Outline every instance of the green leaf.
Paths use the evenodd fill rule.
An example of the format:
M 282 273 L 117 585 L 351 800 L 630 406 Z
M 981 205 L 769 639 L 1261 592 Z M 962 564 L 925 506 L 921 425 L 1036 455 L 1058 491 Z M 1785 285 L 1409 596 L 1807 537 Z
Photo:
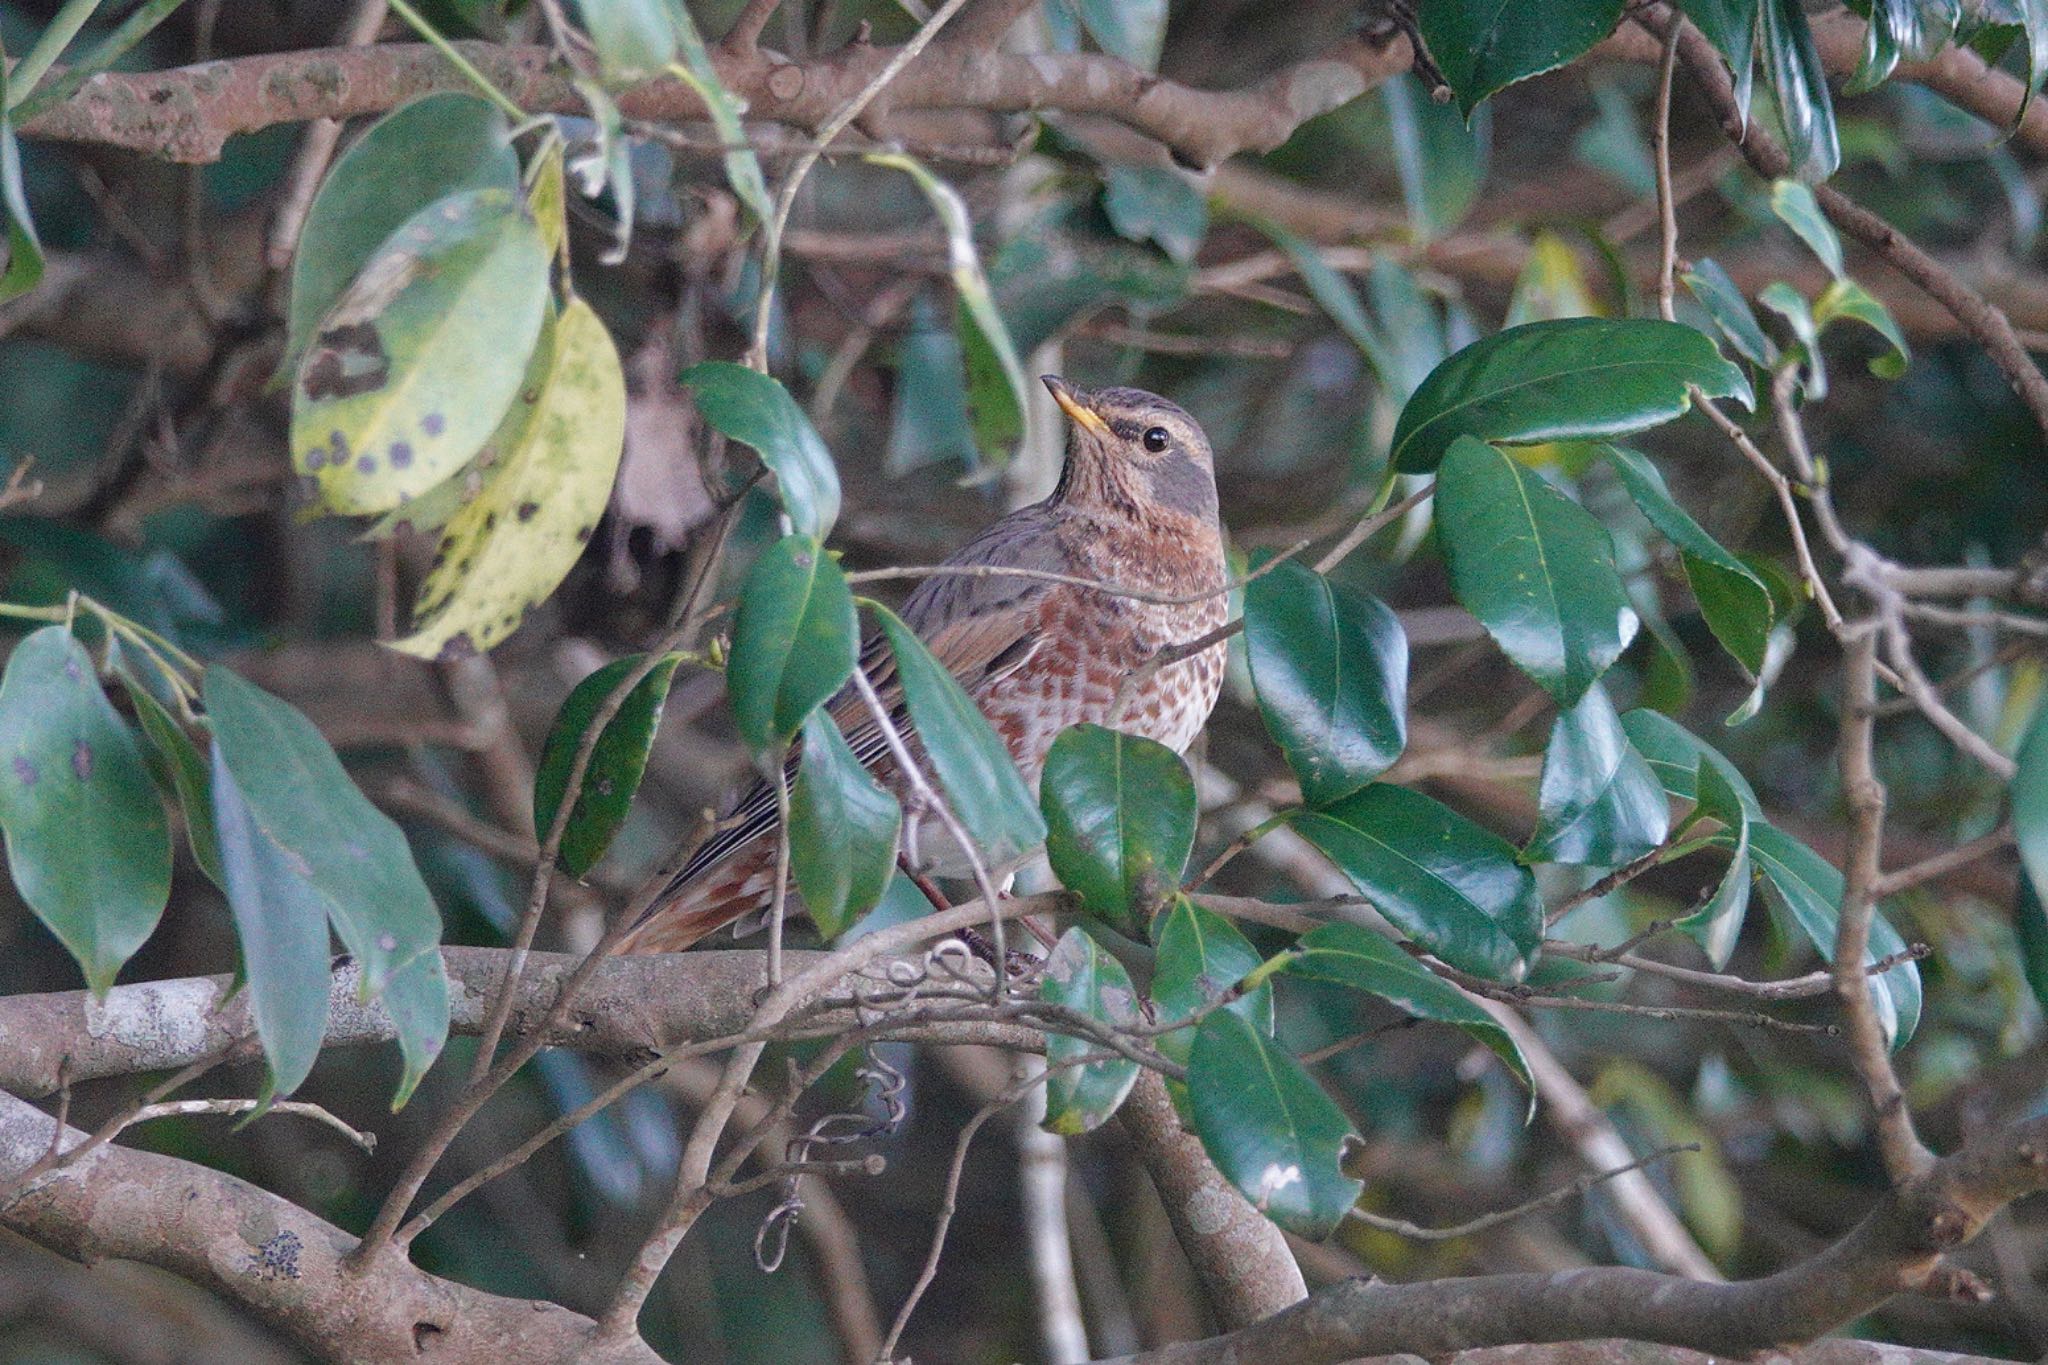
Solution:
M 1054 1133 L 1073 1136 L 1096 1128 L 1114 1114 L 1137 1079 L 1139 1063 L 1119 1056 L 1077 1065 L 1068 1064 L 1076 1058 L 1104 1051 L 1102 1043 L 1048 1030 L 1046 1034 L 1047 1110 L 1044 1126 Z M 1126 1031 L 1140 1024 L 1138 995 L 1124 967 L 1079 926 L 1064 933 L 1044 962 L 1039 992 L 1041 1001 L 1075 1010 L 1113 1029 Z
M 672 15 L 684 8 L 661 0 L 580 0 L 577 11 L 596 49 L 605 78 L 612 83 L 629 83 L 662 73 L 676 54 L 678 36 Z
M 329 993 L 329 916 L 325 898 L 306 871 L 303 859 L 271 837 L 235 780 L 222 745 L 214 745 L 210 785 L 231 910 L 236 926 L 251 1012 L 268 1067 L 259 1102 L 264 1108 L 275 1095 L 292 1093 L 311 1071 L 324 1039 Z
M 1576 707 L 1559 712 L 1545 754 L 1539 789 L 1539 821 L 1523 855 L 1524 861 L 1617 866 L 1650 852 L 1663 842 L 1669 830 L 1668 797 L 1645 760 L 1631 746 L 1604 688 L 1590 687 Z
M 1846 94 L 1860 94 L 1869 91 L 1888 78 L 1902 58 L 1912 63 L 1930 59 L 1951 39 L 1962 16 L 1961 0 L 1866 0 L 1867 20 L 1863 57 L 1856 72 L 1844 88 Z
M 1036 848 L 1048 833 L 1036 804 L 1004 746 L 979 709 L 906 624 L 887 608 L 869 602 L 889 642 L 911 721 L 954 812 L 991 865 L 1001 865 Z
M 1267 729 L 1281 748 L 1310 805 L 1327 804 L 1357 791 L 1392 766 L 1405 748 L 1408 645 L 1397 616 L 1373 597 L 1340 589 L 1314 570 L 1290 560 L 1246 584 L 1244 611 L 1246 646 L 1253 684 Z
M 1192 264 L 1206 234 L 1209 221 L 1208 203 L 1202 191 L 1180 171 L 1168 167 L 1113 165 L 1107 169 L 1103 204 L 1113 229 L 1132 242 L 1153 241 L 1172 259 L 1182 264 Z
M 189 845 L 197 865 L 217 887 L 226 889 L 209 791 L 208 761 L 192 738 L 149 689 L 123 673 L 122 680 L 143 731 L 155 751 L 185 818 Z
M 1189 1018 L 1235 986 L 1263 963 L 1260 953 L 1228 919 L 1198 905 L 1185 896 L 1178 896 L 1154 918 L 1150 934 L 1157 948 L 1150 994 L 1158 1024 Z M 1274 1028 L 1273 989 L 1264 982 L 1223 1008 L 1243 1016 L 1259 1032 L 1270 1035 Z M 1194 1047 L 1195 1027 L 1158 1033 L 1153 1041 L 1161 1055 L 1185 1067 Z M 1179 1098 L 1185 1102 L 1185 1087 L 1178 1088 Z
M 1630 643 L 1639 624 L 1615 567 L 1611 538 L 1595 520 L 1536 473 L 1496 447 L 1461 437 L 1441 466 L 1435 500 L 1436 526 L 1456 597 L 1478 618 L 1506 654 L 1563 706 L 1574 706 Z
M 727 362 L 703 362 L 683 372 L 680 381 L 694 391 L 697 409 L 706 422 L 727 437 L 752 447 L 776 476 L 782 502 L 796 531 L 821 542 L 827 538 L 840 510 L 841 494 L 838 474 L 830 452 L 796 402 L 777 380 L 740 365 Z
M 442 920 L 399 827 L 363 796 L 317 729 L 300 711 L 218 665 L 205 672 L 201 688 L 214 737 L 216 779 L 222 764 L 230 772 L 262 843 L 324 909 L 348 950 L 362 966 L 366 991 L 375 996 L 398 968 L 438 947 Z
M 1028 392 L 1023 370 L 974 245 L 971 220 L 965 204 L 956 191 L 911 157 L 893 153 L 867 156 L 869 162 L 908 173 L 931 202 L 946 230 L 949 247 L 949 272 L 957 297 L 956 326 L 966 367 L 969 421 L 984 457 L 997 465 L 1007 461 L 1024 432 Z
M 1839 139 L 1823 66 L 1815 49 L 1801 0 L 1761 0 L 1761 40 L 1766 72 L 1777 105 L 1794 176 L 1810 183 L 1825 181 L 1840 165 Z
M 705 103 L 715 132 L 724 146 L 723 162 L 729 186 L 761 223 L 772 219 L 772 207 L 759 161 L 740 118 L 747 106 L 723 86 L 705 43 L 685 3 L 670 5 L 682 58 L 681 69 L 671 69 L 693 89 Z
M 821 708 L 812 712 L 803 725 L 802 758 L 791 793 L 791 869 L 806 908 L 826 939 L 834 939 L 883 898 L 895 869 L 901 813 L 896 797 L 880 785 L 856 759 L 829 713 Z
M 1285 974 L 1333 983 L 1379 997 L 1413 1017 L 1451 1024 L 1465 1031 L 1497 1055 L 1533 1094 L 1534 1085 L 1528 1065 L 1517 1043 L 1495 1019 L 1469 997 L 1382 936 L 1356 924 L 1336 920 L 1322 925 L 1300 938 L 1290 953 Z
M 1660 472 L 1646 457 L 1630 449 L 1608 446 L 1603 449 L 1633 501 L 1651 523 L 1681 554 L 1686 574 L 1707 625 L 1729 654 L 1753 677 L 1762 671 L 1774 612 L 1768 589 L 1751 569 L 1711 537 L 1672 498 Z
M 440 953 L 424 953 L 392 974 L 381 996 L 396 1028 L 403 1069 L 390 1104 L 394 1113 L 405 1106 L 420 1081 L 442 1053 L 449 1014 L 449 983 Z
M 284 370 L 294 369 L 327 313 L 393 234 L 440 197 L 472 190 L 496 189 L 510 195 L 519 189 L 519 165 L 503 115 L 489 102 L 464 92 L 429 94 L 400 107 L 377 122 L 338 157 L 311 202 L 293 259 Z
M 1396 369 L 1394 342 L 1371 320 L 1351 283 L 1324 260 L 1314 245 L 1275 224 L 1262 222 L 1258 225 L 1286 252 L 1314 300 L 1357 346 L 1384 385 Z
M 1040 803 L 1047 830 L 1046 851 L 1054 873 L 1092 913 L 1134 937 L 1142 935 L 1155 907 L 1175 892 L 1193 846 L 1198 813 L 1194 781 L 1178 754 L 1157 742 L 1088 724 L 1072 726 L 1056 737 L 1047 754 L 1041 779 Z
M 0 228 L 6 251 L 5 263 L 0 263 L 0 304 L 29 292 L 40 283 L 44 270 L 44 257 L 24 191 L 19 147 L 8 111 L 7 59 L 4 46 L 0 44 Z
M 457 657 L 490 649 L 517 629 L 531 609 L 549 597 L 573 568 L 607 506 L 622 456 L 626 413 L 626 388 L 618 354 L 602 321 L 584 300 L 573 297 L 558 320 L 540 339 L 524 383 L 490 442 L 496 454 L 480 491 L 450 516 L 413 609 L 413 633 L 391 647 L 420 658 Z
M 1168 0 L 1073 0 L 1082 24 L 1101 49 L 1147 72 L 1156 72 L 1164 41 L 1168 15 Z
M 1495 980 L 1520 980 L 1539 951 L 1544 911 L 1532 872 L 1518 861 L 1513 847 L 1494 834 L 1420 792 L 1382 784 L 1369 787 L 1326 809 L 1303 812 L 1292 826 L 1325 854 L 1392 924 L 1441 959 L 1465 972 Z
M 1644 708 L 1626 712 L 1621 721 L 1632 745 L 1642 754 L 1668 793 L 1685 801 L 1699 803 L 1705 812 L 1726 824 L 1735 825 L 1745 818 L 1762 823 L 1762 809 L 1748 783 L 1725 757 L 1665 715 Z M 1703 786 L 1697 776 L 1704 765 L 1714 768 L 1717 781 Z
M 1833 957 L 1844 880 L 1839 872 L 1806 845 L 1770 825 L 1758 822 L 1752 825 L 1750 854 L 1772 900 L 1792 919 L 1825 960 Z M 1917 964 L 1908 960 L 1871 979 L 1871 992 L 1883 1030 L 1895 1051 L 1909 1040 L 1918 1024 L 1921 1006 L 1921 989 Z M 1905 942 L 1881 913 L 1872 914 L 1866 964 L 1905 950 Z M 1732 842 L 1726 835 L 1717 837 L 1725 844 Z
M 1737 109 L 1746 124 L 1753 90 L 1759 0 L 1681 0 L 1680 7 L 1721 55 L 1729 67 Z
M 911 302 L 908 324 L 897 347 L 891 424 L 883 470 L 893 478 L 933 464 L 957 462 L 969 472 L 978 469 L 982 456 L 971 425 L 961 343 L 949 320 L 941 321 L 927 295 L 920 293 Z
M 1582 56 L 1614 29 L 1623 11 L 1623 0 L 1546 0 L 1542 5 L 1517 6 L 1498 0 L 1433 0 L 1417 7 L 1417 18 L 1425 44 L 1468 116 L 1483 100 L 1512 83 L 1564 66 Z
M 1693 269 L 1681 273 L 1680 278 L 1707 313 L 1719 332 L 1742 357 L 1761 368 L 1768 368 L 1776 356 L 1776 347 L 1763 332 L 1754 312 L 1733 280 L 1719 264 L 1708 258 L 1695 262 Z
M 1570 318 L 1532 323 L 1493 334 L 1464 348 L 1439 365 L 1408 400 L 1397 423 L 1392 446 L 1392 461 L 1403 473 L 1432 471 L 1460 436 L 1516 444 L 1619 436 L 1675 419 L 1689 408 L 1688 386 L 1696 386 L 1709 397 L 1732 397 L 1753 407 L 1750 385 L 1739 368 L 1721 356 L 1712 341 L 1691 327 L 1649 319 Z
M 1007 239 L 989 267 L 990 280 L 1016 353 L 1026 356 L 1082 316 L 1110 303 L 1155 309 L 1180 301 L 1187 293 L 1193 271 L 1151 247 L 1129 243 L 1111 231 L 1091 200 L 1059 199 Z
M 1676 926 L 1695 941 L 1717 971 L 1724 970 L 1731 957 L 1747 914 L 1754 874 L 1750 850 L 1752 821 L 1742 792 L 1731 785 L 1725 773 L 1726 762 L 1701 762 L 1697 775 L 1699 806 L 1724 821 L 1733 837 L 1730 862 L 1712 894 L 1698 910 L 1676 922 Z
M 2020 953 L 2022 974 L 2039 1006 L 2048 1011 L 2048 912 L 2032 878 L 2022 876 L 2018 884 L 2014 909 L 2014 932 Z
M 1903 375 L 1911 356 L 1906 340 L 1886 306 L 1853 280 L 1837 279 L 1825 289 L 1812 306 L 1815 325 L 1823 330 L 1838 319 L 1858 322 L 1877 332 L 1889 345 L 1889 349 L 1872 358 L 1869 363 L 1870 372 L 1882 378 L 1895 379 Z
M 1355 1135 L 1344 1115 L 1293 1057 L 1237 1013 L 1222 1009 L 1209 1015 L 1198 1028 L 1189 1065 L 1188 1088 L 1195 1129 L 1210 1159 L 1255 1208 L 1280 1227 L 1315 1241 L 1330 1237 L 1356 1201 L 1364 1183 L 1344 1174 L 1342 1160 Z
M 1845 271 L 1842 247 L 1834 227 L 1821 210 L 1811 188 L 1797 180 L 1779 179 L 1772 184 L 1770 200 L 1772 210 L 1814 253 L 1838 280 Z
M 567 875 L 579 879 L 598 863 L 625 820 L 645 770 L 673 678 L 682 655 L 666 654 L 627 695 L 594 742 L 579 793 L 560 842 L 558 864 Z M 535 838 L 544 842 L 557 816 L 575 756 L 602 702 L 646 657 L 632 654 L 600 667 L 574 686 L 558 711 L 543 744 L 534 783 Z
M 2048 704 L 2038 708 L 2016 755 L 2016 771 L 2009 787 L 2015 841 L 2026 877 L 2039 901 L 2048 901 Z
M 97 681 L 91 657 L 64 626 L 52 625 L 34 631 L 15 646 L 0 677 L 0 828 L 4 828 L 8 864 L 17 890 L 30 909 L 77 960 L 93 993 L 104 998 L 121 966 L 151 935 L 168 901 L 173 859 L 165 815 L 134 734 L 116 713 Z
M 1808 398 L 1817 401 L 1825 397 L 1827 392 L 1827 379 L 1819 343 L 1819 327 L 1805 298 L 1785 281 L 1772 281 L 1759 292 L 1757 301 L 1784 318 L 1798 345 L 1798 353 L 1804 360 L 1803 384 Z
M 379 514 L 431 489 L 476 455 L 517 394 L 543 323 L 548 295 L 548 254 L 540 232 L 516 191 L 493 188 L 454 193 L 419 211 L 382 246 L 319 323 L 293 384 L 292 438 L 296 470 L 315 479 L 321 499 L 331 510 L 346 514 Z
M 1456 227 L 1470 210 L 1484 181 L 1490 152 L 1491 110 L 1480 109 L 1469 124 L 1455 109 L 1432 100 L 1417 78 L 1406 71 L 1382 86 L 1392 145 L 1411 231 L 1423 242 L 1434 240 Z
M 792 534 L 763 552 L 749 572 L 736 614 L 727 673 L 730 704 L 740 735 L 759 757 L 777 752 L 794 737 L 813 710 L 830 698 L 850 679 L 859 650 L 858 623 L 850 590 L 836 562 L 809 536 Z

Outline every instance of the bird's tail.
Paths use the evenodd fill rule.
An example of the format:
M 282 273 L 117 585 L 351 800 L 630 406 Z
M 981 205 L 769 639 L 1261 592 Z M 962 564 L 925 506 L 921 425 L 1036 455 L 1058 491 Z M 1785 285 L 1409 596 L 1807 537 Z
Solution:
M 771 904 L 775 872 L 775 844 L 763 839 L 695 875 L 678 876 L 650 906 L 617 949 L 622 954 L 681 952 L 723 927 Z

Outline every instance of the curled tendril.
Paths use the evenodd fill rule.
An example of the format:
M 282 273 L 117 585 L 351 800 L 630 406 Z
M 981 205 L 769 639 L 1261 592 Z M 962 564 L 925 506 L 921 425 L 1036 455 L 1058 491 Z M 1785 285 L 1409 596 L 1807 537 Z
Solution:
M 808 1160 L 813 1148 L 873 1140 L 894 1134 L 908 1116 L 907 1075 L 880 1056 L 872 1044 L 862 1052 L 862 1061 L 854 1077 L 869 1088 L 861 1109 L 828 1114 L 816 1119 L 804 1133 L 789 1140 L 785 1147 L 784 1161 L 793 1164 Z M 801 1175 L 791 1175 L 783 1184 L 781 1201 L 764 1216 L 753 1240 L 756 1266 L 765 1273 L 777 1272 L 786 1257 L 790 1232 L 804 1209 Z M 878 1116 L 868 1109 L 878 1102 L 883 1112 Z

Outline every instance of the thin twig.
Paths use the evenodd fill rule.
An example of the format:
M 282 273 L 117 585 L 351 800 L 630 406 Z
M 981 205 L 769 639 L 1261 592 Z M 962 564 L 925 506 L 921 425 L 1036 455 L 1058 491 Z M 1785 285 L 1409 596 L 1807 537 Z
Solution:
M 1678 238 L 1670 149 L 1672 96 L 1680 26 L 1674 23 L 1666 35 L 1659 70 L 1654 120 L 1650 137 L 1655 166 L 1656 196 L 1660 229 L 1660 252 L 1657 291 L 1659 314 L 1665 321 L 1675 321 L 1675 280 Z
M 1425 1227 L 1408 1221 L 1374 1213 L 1355 1206 L 1347 1212 L 1349 1217 L 1373 1227 L 1415 1240 L 1431 1242 L 1448 1241 L 1469 1236 L 1567 1202 L 1612 1179 L 1668 1159 L 1682 1153 L 1699 1153 L 1702 1145 L 1695 1142 L 1667 1146 L 1625 1165 L 1604 1171 L 1588 1172 L 1567 1184 L 1519 1205 L 1477 1217 L 1464 1223 L 1442 1228 Z

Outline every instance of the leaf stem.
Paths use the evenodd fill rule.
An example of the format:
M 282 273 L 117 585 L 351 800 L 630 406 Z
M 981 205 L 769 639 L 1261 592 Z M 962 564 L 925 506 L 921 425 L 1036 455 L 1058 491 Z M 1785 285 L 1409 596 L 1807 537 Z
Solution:
M 464 56 L 405 0 L 389 0 L 390 7 L 434 47 L 487 98 L 515 122 L 526 122 L 530 117 L 527 111 L 510 98 Z
M 67 0 L 27 54 L 17 63 L 12 73 L 6 106 L 10 111 L 22 103 L 100 5 L 100 0 Z
M 32 91 L 23 91 L 15 100 L 15 122 L 25 123 L 67 99 L 88 80 L 106 71 L 182 5 L 183 0 L 148 0 L 82 59 L 65 69 L 56 79 Z

